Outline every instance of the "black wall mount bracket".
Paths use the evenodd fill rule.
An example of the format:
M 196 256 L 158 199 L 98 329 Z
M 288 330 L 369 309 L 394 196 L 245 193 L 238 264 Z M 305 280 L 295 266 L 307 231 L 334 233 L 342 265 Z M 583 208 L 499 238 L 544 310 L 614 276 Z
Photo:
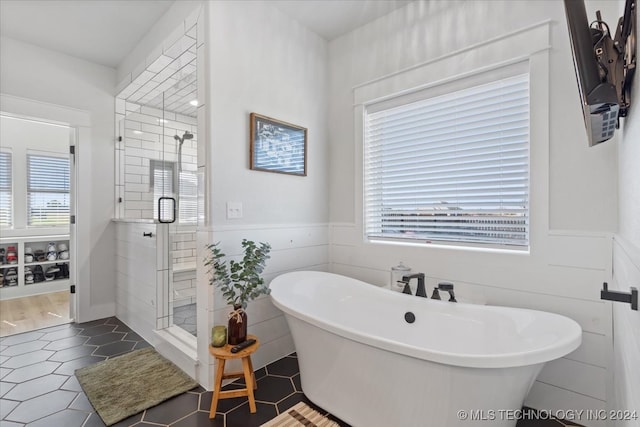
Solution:
M 637 311 L 638 311 L 638 289 L 635 287 L 630 287 L 630 292 L 612 291 L 608 290 L 608 283 L 604 281 L 603 285 L 603 289 L 601 291 L 601 299 L 604 300 L 627 303 L 631 304 L 631 309 Z

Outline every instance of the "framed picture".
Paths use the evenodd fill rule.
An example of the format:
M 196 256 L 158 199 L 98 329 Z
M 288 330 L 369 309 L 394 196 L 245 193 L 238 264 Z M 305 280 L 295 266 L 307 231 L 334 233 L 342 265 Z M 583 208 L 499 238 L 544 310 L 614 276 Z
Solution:
M 254 113 L 250 113 L 250 169 L 255 170 L 303 176 L 307 176 L 307 129 L 302 127 Z

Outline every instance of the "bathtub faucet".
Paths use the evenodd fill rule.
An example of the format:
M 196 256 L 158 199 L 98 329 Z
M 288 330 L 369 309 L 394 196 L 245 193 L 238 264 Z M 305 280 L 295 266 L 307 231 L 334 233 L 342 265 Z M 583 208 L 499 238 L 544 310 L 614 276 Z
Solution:
M 434 299 L 440 300 L 439 290 L 446 291 L 450 294 L 449 302 L 457 302 L 454 291 L 454 286 L 452 283 L 448 282 L 440 282 L 436 288 L 435 287 L 432 295 L 431 298 Z
M 409 285 L 410 280 L 416 278 L 418 279 L 418 283 L 417 290 L 415 295 L 421 297 L 427 298 L 427 295 L 425 287 L 425 273 L 417 273 L 411 275 L 403 276 L 402 281 L 404 285 L 403 293 L 411 294 L 411 291 Z

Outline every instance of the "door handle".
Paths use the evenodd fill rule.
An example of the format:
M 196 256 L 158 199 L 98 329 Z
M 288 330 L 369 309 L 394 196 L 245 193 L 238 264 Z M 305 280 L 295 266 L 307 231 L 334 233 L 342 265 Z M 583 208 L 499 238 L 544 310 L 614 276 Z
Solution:
M 158 199 L 158 222 L 163 223 L 171 223 L 175 222 L 176 218 L 176 199 L 172 197 L 167 197 L 163 196 Z M 169 217 L 165 217 L 166 214 Z

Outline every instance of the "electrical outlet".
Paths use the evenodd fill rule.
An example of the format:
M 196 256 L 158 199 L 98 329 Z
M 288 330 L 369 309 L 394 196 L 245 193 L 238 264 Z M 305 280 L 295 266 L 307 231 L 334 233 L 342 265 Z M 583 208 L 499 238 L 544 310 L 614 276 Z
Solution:
M 243 217 L 243 207 L 241 202 L 227 202 L 227 219 L 239 219 Z

